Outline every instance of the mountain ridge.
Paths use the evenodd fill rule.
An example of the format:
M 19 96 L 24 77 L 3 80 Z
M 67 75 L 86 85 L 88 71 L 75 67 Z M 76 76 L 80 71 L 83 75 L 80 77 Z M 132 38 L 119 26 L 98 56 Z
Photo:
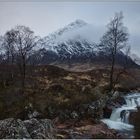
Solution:
M 86 35 L 90 32 L 88 32 L 92 27 L 91 25 L 82 20 L 79 20 L 79 19 L 75 21 L 58 30 L 43 38 L 41 40 L 42 47 L 35 52 L 32 57 L 33 58 L 35 58 L 37 55 L 36 62 L 38 64 L 54 64 L 55 62 L 60 63 L 68 63 L 68 64 L 80 62 L 81 63 L 91 62 L 100 63 L 109 63 L 108 61 L 107 55 L 109 58 L 108 50 L 101 50 L 95 42 L 94 39 L 94 35 L 92 40 L 91 40 L 87 37 L 86 39 Z M 128 57 L 129 63 L 133 64 L 134 66 L 135 62 L 130 58 L 131 57 L 125 56 L 126 55 L 122 52 L 120 50 L 116 56 L 117 60 L 116 62 L 122 65 L 126 62 L 124 62 L 126 58 L 127 57 Z

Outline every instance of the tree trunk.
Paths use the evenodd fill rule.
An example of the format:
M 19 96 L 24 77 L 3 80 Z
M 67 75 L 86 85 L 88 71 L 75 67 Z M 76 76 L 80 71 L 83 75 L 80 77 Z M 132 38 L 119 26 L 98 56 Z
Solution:
M 12 68 L 11 71 L 11 79 L 13 82 L 14 78 L 14 68 L 15 70 L 14 63 L 14 55 L 12 53 L 12 57 L 11 60 L 12 58 L 11 63 Z
M 114 70 L 115 58 L 114 54 L 113 54 L 111 66 L 110 75 L 110 92 L 113 88 L 113 80 Z
M 22 94 L 24 94 L 25 86 L 25 82 L 26 72 L 26 68 L 25 57 L 22 53 L 21 61 L 19 62 L 19 66 L 21 74 L 21 86 Z
M 26 70 L 25 57 L 24 55 L 23 57 L 23 62 L 22 66 L 23 64 L 22 69 L 23 69 L 22 72 L 23 70 L 22 77 L 22 89 L 24 94 L 25 82 Z

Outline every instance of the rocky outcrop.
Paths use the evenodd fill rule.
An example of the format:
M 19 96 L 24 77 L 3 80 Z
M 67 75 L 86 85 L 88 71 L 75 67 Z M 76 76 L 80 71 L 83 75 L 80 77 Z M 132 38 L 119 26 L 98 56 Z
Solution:
M 46 119 L 36 120 L 38 119 L 33 118 L 29 120 L 23 121 L 19 119 L 9 118 L 8 119 L 2 120 L 0 122 L 0 139 L 21 139 L 25 138 L 36 139 L 41 138 L 39 139 L 46 138 L 54 138 L 55 132 L 54 126 L 50 120 Z
M 87 139 L 102 138 L 122 138 L 117 131 L 113 130 L 114 129 L 109 129 L 105 124 L 101 123 L 97 124 L 93 124 L 95 125 L 88 124 L 83 126 L 83 125 L 78 127 L 64 128 L 59 128 L 57 132 L 57 138 L 72 139 L 83 139 L 83 138 Z
M 130 123 L 134 125 L 134 135 L 136 139 L 140 139 L 140 107 L 137 107 L 138 110 L 135 112 L 131 112 L 130 115 L 129 119 Z
M 8 118 L 10 119 L 1 120 L 0 123 L 0 139 L 14 139 L 19 138 L 17 139 L 27 138 L 31 138 L 29 133 L 28 132 L 24 123 L 24 122 L 19 119 L 16 119 L 16 120 L 12 118 Z
M 24 123 L 29 133 L 31 138 L 39 139 L 43 139 L 50 138 L 48 139 L 54 138 L 54 134 L 55 130 L 54 132 L 54 127 L 51 121 L 47 119 L 43 119 L 39 120 L 32 118 L 34 119 L 24 121 Z

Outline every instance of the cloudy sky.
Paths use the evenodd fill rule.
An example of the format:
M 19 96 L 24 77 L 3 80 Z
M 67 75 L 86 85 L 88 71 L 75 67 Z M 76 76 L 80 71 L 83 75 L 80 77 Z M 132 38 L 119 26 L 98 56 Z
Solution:
M 131 1 L 121 2 L 123 1 L 117 2 L 110 1 L 102 2 L 104 1 L 96 2 L 98 1 L 90 2 L 92 1 L 86 2 L 82 1 L 78 2 L 65 2 L 64 1 L 58 2 L 45 2 L 45 0 L 41 2 L 37 1 L 23 2 L 24 1 L 17 2 L 14 0 L 14 2 L 0 0 L 0 35 L 3 35 L 6 31 L 19 24 L 29 26 L 34 32 L 35 30 L 36 35 L 41 35 L 39 36 L 43 37 L 56 30 L 63 27 L 71 22 L 75 21 L 77 19 L 81 19 L 88 23 L 93 25 L 96 29 L 96 32 L 94 33 L 95 37 L 95 42 L 101 37 L 106 28 L 106 25 L 114 15 L 115 12 L 119 12 L 122 11 L 124 16 L 124 25 L 128 27 L 129 32 L 130 36 L 130 41 L 129 41 L 131 45 L 133 53 L 136 53 L 139 57 L 140 55 L 140 1 Z

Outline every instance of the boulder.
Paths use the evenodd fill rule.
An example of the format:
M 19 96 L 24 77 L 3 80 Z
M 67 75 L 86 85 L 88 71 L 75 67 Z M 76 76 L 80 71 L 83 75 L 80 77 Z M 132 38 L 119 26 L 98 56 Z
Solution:
M 9 119 L 1 120 L 0 123 L 0 139 L 20 139 L 27 138 L 31 138 L 30 135 L 27 130 L 25 124 L 24 126 L 24 121 L 23 123 L 20 119 L 8 118 Z
M 44 119 L 38 120 L 34 118 L 33 118 L 29 120 L 25 120 L 24 123 L 31 137 L 31 138 L 36 139 L 45 139 L 49 138 L 50 139 L 54 138 L 55 130 L 53 125 L 51 121 L 47 119 Z
M 132 114 L 131 115 L 130 119 L 134 120 L 130 123 L 133 123 L 134 127 L 134 135 L 136 139 L 140 139 L 140 107 L 136 108 L 138 109 L 137 112 L 136 112 Z
M 23 121 L 19 119 L 9 118 L 8 119 L 2 120 L 0 122 L 0 139 L 44 139 L 42 138 L 49 139 L 47 138 L 51 139 L 55 137 L 55 130 L 53 125 L 51 121 L 52 120 L 44 119 L 38 120 L 34 118 L 31 118 L 33 119 Z
M 110 117 L 112 113 L 112 108 L 106 105 L 103 109 L 103 118 L 110 118 Z

